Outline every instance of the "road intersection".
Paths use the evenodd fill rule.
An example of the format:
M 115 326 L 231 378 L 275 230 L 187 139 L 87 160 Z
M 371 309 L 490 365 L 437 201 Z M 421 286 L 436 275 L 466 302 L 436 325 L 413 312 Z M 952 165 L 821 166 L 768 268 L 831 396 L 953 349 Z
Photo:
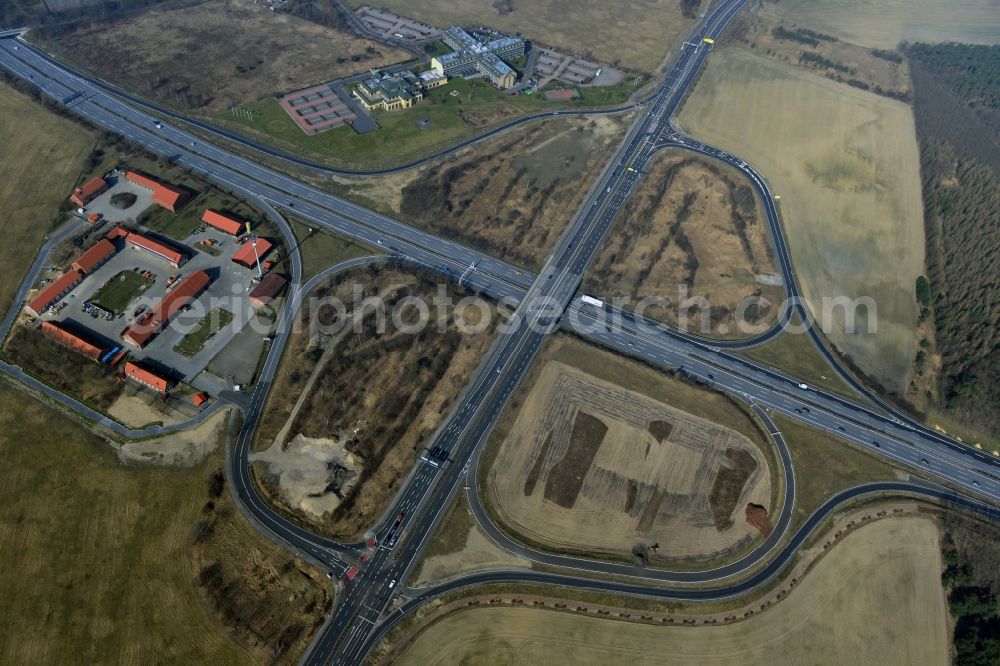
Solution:
M 482 581 L 533 581 L 687 599 L 678 590 L 633 583 L 602 582 L 570 575 L 515 572 L 475 575 L 428 592 L 389 613 L 398 582 L 404 582 L 463 482 L 476 469 L 475 460 L 509 398 L 521 381 L 548 333 L 561 325 L 599 344 L 659 367 L 673 370 L 746 401 L 767 424 L 766 408 L 827 431 L 972 493 L 1000 502 L 1000 470 L 995 459 L 932 431 L 880 401 L 841 369 L 861 394 L 876 403 L 875 409 L 814 388 L 802 389 L 796 379 L 722 351 L 730 343 L 715 343 L 617 311 L 585 304 L 576 293 L 587 266 L 641 174 L 646 161 L 665 146 L 691 150 L 728 163 L 746 173 L 762 198 L 789 295 L 799 295 L 774 200 L 762 178 L 743 160 L 678 134 L 669 123 L 711 50 L 701 39 L 716 38 L 747 0 L 729 0 L 716 7 L 698 27 L 654 95 L 631 108 L 640 111 L 618 152 L 594 185 L 538 276 L 316 189 L 243 156 L 229 152 L 141 110 L 135 102 L 63 66 L 14 35 L 0 36 L 0 67 L 28 81 L 78 115 L 235 192 L 264 209 L 287 238 L 293 237 L 281 213 L 292 213 L 333 232 L 389 250 L 390 258 L 423 266 L 457 279 L 493 298 L 517 302 L 516 325 L 496 340 L 430 445 L 443 448 L 454 462 L 448 470 L 419 462 L 374 532 L 380 537 L 397 528 L 398 546 L 377 548 L 339 600 L 333 616 L 318 635 L 305 659 L 306 663 L 359 663 L 386 629 L 417 604 L 452 589 Z M 301 285 L 301 260 L 294 251 L 291 297 L 253 393 L 243 405 L 244 422 L 228 459 L 227 473 L 242 509 L 264 530 L 294 551 L 340 576 L 358 557 L 364 544 L 343 544 L 315 535 L 283 517 L 258 498 L 246 457 L 298 303 L 310 285 Z M 777 542 L 757 551 L 737 568 L 742 571 L 772 554 L 769 564 L 748 580 L 758 584 L 773 577 L 825 515 L 818 511 L 777 554 L 771 553 Z M 901 482 L 847 491 L 826 510 L 869 492 L 910 492 L 980 508 L 980 504 L 941 487 Z M 608 564 L 588 561 L 587 570 L 677 582 L 670 572 L 620 572 Z M 753 588 L 743 582 L 703 593 L 724 596 Z M 795 486 L 789 468 L 784 511 L 790 511 Z M 810 334 L 839 371 L 839 364 L 814 330 Z M 375 259 L 363 258 L 330 270 L 345 270 Z M 779 520 L 775 533 L 784 536 L 788 527 Z M 760 335 L 757 342 L 777 334 L 777 328 Z M 700 572 L 700 581 L 711 580 L 712 572 Z M 532 559 L 557 557 L 531 552 Z M 393 521 L 400 513 L 404 516 L 398 529 Z M 553 565 L 573 569 L 565 560 Z M 507 548 L 524 548 L 508 540 Z

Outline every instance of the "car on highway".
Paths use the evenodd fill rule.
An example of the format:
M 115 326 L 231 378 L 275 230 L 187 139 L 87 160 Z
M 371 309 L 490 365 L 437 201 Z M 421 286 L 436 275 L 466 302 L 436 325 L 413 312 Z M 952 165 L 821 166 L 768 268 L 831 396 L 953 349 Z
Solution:
M 396 579 L 392 579 L 389 583 L 389 589 L 393 589 L 395 586 L 397 582 L 397 580 Z

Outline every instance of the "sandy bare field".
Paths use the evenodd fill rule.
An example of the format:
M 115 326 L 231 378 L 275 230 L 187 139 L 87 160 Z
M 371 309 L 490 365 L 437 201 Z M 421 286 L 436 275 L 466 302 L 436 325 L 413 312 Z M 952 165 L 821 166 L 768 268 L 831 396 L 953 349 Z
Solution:
M 127 443 L 118 449 L 119 457 L 124 461 L 128 461 L 186 467 L 198 464 L 219 445 L 229 413 L 229 409 L 222 409 L 197 427 L 156 438 Z
M 637 544 L 659 544 L 659 558 L 704 558 L 721 555 L 749 544 L 758 532 L 744 520 L 746 505 L 753 502 L 771 511 L 771 486 L 767 463 L 757 447 L 744 435 L 552 360 L 543 367 L 488 473 L 486 490 L 493 506 L 512 530 L 535 542 L 556 548 L 590 552 L 599 551 L 627 557 Z
M 852 326 L 843 307 L 833 307 L 824 327 L 829 338 L 867 373 L 897 392 L 906 387 L 911 368 L 917 312 L 913 284 L 923 267 L 924 243 L 918 154 L 912 112 L 905 104 L 817 76 L 798 67 L 761 57 L 743 49 L 731 48 L 716 52 L 680 116 L 682 126 L 697 136 L 743 156 L 767 178 L 779 202 L 796 272 L 814 315 L 823 315 L 824 299 L 870 297 L 876 303 L 875 318 L 867 307 L 858 308 Z
M 614 621 L 532 608 L 493 608 L 481 606 L 447 615 L 420 633 L 396 663 L 428 665 L 462 663 L 544 664 L 702 664 L 744 666 L 817 663 L 832 664 L 949 664 L 949 640 L 946 609 L 939 579 L 941 567 L 937 527 L 930 519 L 915 517 L 877 522 L 848 535 L 808 573 L 784 601 L 752 619 L 725 626 L 667 627 Z
M 744 337 L 775 323 L 786 293 L 774 263 L 771 239 L 756 196 L 744 177 L 724 164 L 677 150 L 660 151 L 638 186 L 630 196 L 585 279 L 584 286 L 588 293 L 629 298 L 628 308 L 647 297 L 666 299 L 667 305 L 648 308 L 645 314 L 692 331 L 724 337 Z M 711 309 L 684 306 L 689 298 L 706 299 Z M 743 317 L 735 316 L 742 306 Z M 740 330 L 738 320 L 747 325 Z
M 122 21 L 98 22 L 95 26 L 52 41 L 41 38 L 44 46 L 133 92 L 182 108 L 218 112 L 237 104 L 247 104 L 270 96 L 404 60 L 406 52 L 360 38 L 353 33 L 332 29 L 291 15 L 267 11 L 263 3 L 256 4 L 246 0 L 205 0 L 155 8 Z
M 883 48 L 894 48 L 902 41 L 944 42 L 949 41 L 990 44 L 1000 42 L 1000 3 L 996 0 L 783 0 L 775 3 L 764 3 L 760 14 L 774 20 L 781 20 L 832 35 L 863 46 Z

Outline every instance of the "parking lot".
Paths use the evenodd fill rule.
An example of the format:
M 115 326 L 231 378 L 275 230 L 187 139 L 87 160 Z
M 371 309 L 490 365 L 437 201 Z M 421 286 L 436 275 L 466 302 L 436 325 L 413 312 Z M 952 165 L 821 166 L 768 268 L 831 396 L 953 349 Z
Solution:
M 152 205 L 152 192 L 133 183 L 127 182 L 123 176 L 113 176 L 106 179 L 112 183 L 110 188 L 87 204 L 84 208 L 86 216 L 95 213 L 100 214 L 104 220 L 110 223 L 127 222 L 137 220 L 142 213 Z M 135 196 L 135 203 L 125 209 L 111 204 L 112 199 L 123 194 L 130 194 Z

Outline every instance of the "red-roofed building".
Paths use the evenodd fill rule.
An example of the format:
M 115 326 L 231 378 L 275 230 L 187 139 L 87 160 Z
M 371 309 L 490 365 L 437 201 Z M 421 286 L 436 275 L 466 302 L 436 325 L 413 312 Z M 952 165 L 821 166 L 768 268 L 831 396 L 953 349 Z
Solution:
M 251 306 L 258 309 L 265 307 L 284 287 L 287 281 L 282 277 L 273 273 L 264 277 L 262 281 L 250 292 L 249 299 Z
M 124 370 L 126 377 L 158 392 L 165 394 L 171 384 L 169 380 L 139 366 L 129 361 L 125 363 Z
M 157 256 L 165 260 L 176 268 L 180 266 L 185 260 L 185 256 L 181 253 L 165 244 L 143 235 L 135 232 L 129 232 L 126 237 L 126 242 L 131 246 L 139 248 Z
M 120 226 L 115 226 L 110 230 L 106 233 L 104 237 L 109 240 L 114 240 L 118 238 L 128 238 L 129 232 L 127 228 Z
M 75 188 L 70 198 L 71 202 L 79 206 L 83 206 L 109 188 L 109 184 L 103 178 L 98 176 L 88 181 L 79 187 Z
M 172 212 L 179 210 L 187 201 L 189 197 L 188 193 L 163 184 L 143 174 L 129 170 L 125 175 L 126 180 L 146 189 L 152 190 L 153 196 L 153 203 Z
M 76 269 L 72 269 L 59 278 L 55 280 L 39 292 L 26 306 L 27 310 L 37 316 L 66 295 L 82 281 L 83 275 Z
M 209 275 L 204 271 L 199 270 L 192 273 L 183 279 L 152 308 L 140 317 L 122 333 L 123 340 L 127 343 L 139 348 L 143 347 L 159 333 L 180 309 L 191 302 L 201 294 L 211 281 Z
M 192 400 L 195 406 L 201 407 L 203 404 L 209 400 L 209 396 L 204 393 L 198 393 L 193 396 Z
M 85 275 L 90 273 L 103 264 L 116 253 L 116 248 L 114 244 L 106 238 L 102 238 L 93 246 L 86 251 L 72 264 L 72 268 Z
M 100 358 L 103 352 L 102 347 L 69 330 L 59 323 L 46 321 L 42 323 L 41 330 L 45 335 L 52 338 L 61 344 L 83 355 L 93 361 L 97 362 Z
M 241 232 L 244 226 L 244 222 L 238 219 L 223 214 L 210 209 L 206 209 L 203 214 L 201 220 L 207 224 L 223 232 L 237 237 Z
M 253 240 L 248 240 L 242 244 L 232 257 L 232 261 L 248 267 L 252 267 L 256 265 L 257 257 L 263 258 L 272 247 L 272 243 L 266 239 L 258 238 L 256 241 L 256 254 Z

